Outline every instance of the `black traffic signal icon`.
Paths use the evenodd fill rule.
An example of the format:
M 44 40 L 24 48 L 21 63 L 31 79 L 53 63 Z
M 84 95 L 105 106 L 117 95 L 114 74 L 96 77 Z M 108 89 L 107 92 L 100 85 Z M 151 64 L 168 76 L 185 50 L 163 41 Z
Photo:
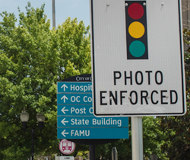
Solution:
M 147 33 L 147 26 L 146 7 L 146 1 L 125 1 L 126 22 L 127 46 L 127 59 L 148 59 L 148 52 Z

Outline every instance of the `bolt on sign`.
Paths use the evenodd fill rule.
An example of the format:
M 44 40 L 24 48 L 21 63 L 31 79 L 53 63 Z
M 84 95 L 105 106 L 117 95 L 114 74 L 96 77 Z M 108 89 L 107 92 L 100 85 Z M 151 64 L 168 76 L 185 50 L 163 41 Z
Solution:
M 133 116 L 138 115 L 142 116 L 155 115 L 183 115 L 186 111 L 184 72 L 183 41 L 182 34 L 181 11 L 181 0 L 138 0 L 134 1 L 130 0 L 91 0 L 91 13 L 92 35 L 92 56 L 93 78 L 93 84 L 94 114 L 97 116 L 120 115 Z

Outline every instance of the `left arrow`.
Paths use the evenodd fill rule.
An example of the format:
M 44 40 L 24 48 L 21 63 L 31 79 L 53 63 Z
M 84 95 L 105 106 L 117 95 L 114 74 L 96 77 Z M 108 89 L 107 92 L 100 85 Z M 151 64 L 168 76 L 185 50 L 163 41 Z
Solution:
M 61 134 L 64 136 L 62 137 L 67 137 L 65 136 L 70 133 L 66 132 L 66 130 L 65 129 Z
M 70 121 L 66 121 L 64 117 L 63 120 L 60 122 L 64 125 L 67 125 L 65 124 L 69 122 Z
M 70 110 L 66 109 L 66 108 L 67 107 L 63 107 L 61 110 L 63 114 L 67 114 L 65 113 Z

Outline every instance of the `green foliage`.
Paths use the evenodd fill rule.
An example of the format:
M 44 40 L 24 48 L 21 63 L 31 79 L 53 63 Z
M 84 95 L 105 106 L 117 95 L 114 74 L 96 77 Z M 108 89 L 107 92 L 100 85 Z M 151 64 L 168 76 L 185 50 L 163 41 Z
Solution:
M 144 117 L 143 120 L 143 130 L 144 154 L 145 159 L 147 159 L 151 157 L 152 155 L 156 155 L 159 159 L 166 160 L 167 160 L 167 154 L 166 152 L 162 150 L 162 148 L 165 144 L 166 143 L 170 144 L 170 143 L 169 139 L 166 139 L 167 135 L 165 132 L 160 129 L 160 127 L 161 119 L 158 117 Z
M 6 12 L 1 13 L 2 21 L 0 25 L 0 107 L 0 159 L 8 160 L 13 159 L 17 160 L 25 159 L 31 155 L 31 128 L 35 128 L 35 153 L 47 154 L 56 153 L 58 150 L 58 142 L 56 132 L 56 114 L 57 109 L 56 104 L 56 83 L 70 76 L 88 73 L 90 73 L 91 70 L 89 27 L 85 27 L 83 22 L 78 23 L 77 19 L 72 20 L 69 18 L 61 25 L 56 29 L 50 29 L 50 22 L 44 12 L 44 5 L 40 8 L 34 9 L 29 2 L 26 8 L 26 13 L 19 11 L 18 25 L 16 25 L 17 20 L 14 15 Z M 21 111 L 25 108 L 30 115 L 30 119 L 28 123 L 28 128 L 24 131 L 19 118 Z M 46 119 L 44 129 L 39 129 L 36 125 L 36 114 L 39 112 L 44 112 Z
M 185 29 L 184 31 L 184 35 L 185 51 L 185 62 L 186 78 L 186 87 L 187 103 L 188 108 L 189 110 L 190 102 L 190 30 Z
M 165 143 L 162 149 L 166 152 L 167 152 L 167 156 L 172 160 L 179 160 L 177 159 L 183 160 L 190 159 L 190 120 L 190 71 L 190 46 L 189 48 L 190 40 L 190 31 L 186 29 L 184 31 L 185 57 L 185 65 L 186 85 L 186 98 L 187 108 L 187 112 L 184 116 L 174 117 L 164 117 L 161 119 L 161 123 L 160 125 L 161 129 L 167 136 L 165 137 L 165 141 L 169 140 L 169 143 Z
M 111 140 L 113 141 L 109 143 L 96 145 L 96 159 L 100 159 L 104 160 L 111 159 L 111 156 L 113 147 L 116 147 L 118 154 L 118 159 L 131 159 L 131 146 L 130 144 L 131 140 L 129 139 L 121 139 L 119 140 Z

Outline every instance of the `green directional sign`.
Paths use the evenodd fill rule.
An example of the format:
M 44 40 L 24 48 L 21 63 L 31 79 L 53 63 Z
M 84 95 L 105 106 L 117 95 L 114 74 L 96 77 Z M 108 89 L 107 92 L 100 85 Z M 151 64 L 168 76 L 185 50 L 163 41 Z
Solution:
M 80 76 L 81 81 L 77 80 L 78 81 L 69 81 L 57 82 L 57 92 L 58 90 L 57 97 L 57 136 L 59 140 L 64 138 L 69 139 L 118 139 L 122 138 L 124 139 L 128 138 L 128 117 L 95 117 L 93 113 L 92 98 L 92 84 L 89 80 L 91 76 L 89 75 L 85 78 L 82 75 L 74 77 L 79 79 Z M 88 79 L 87 82 L 83 79 Z M 72 80 L 75 78 L 73 77 L 71 77 Z M 123 134 L 120 133 L 123 132 Z

